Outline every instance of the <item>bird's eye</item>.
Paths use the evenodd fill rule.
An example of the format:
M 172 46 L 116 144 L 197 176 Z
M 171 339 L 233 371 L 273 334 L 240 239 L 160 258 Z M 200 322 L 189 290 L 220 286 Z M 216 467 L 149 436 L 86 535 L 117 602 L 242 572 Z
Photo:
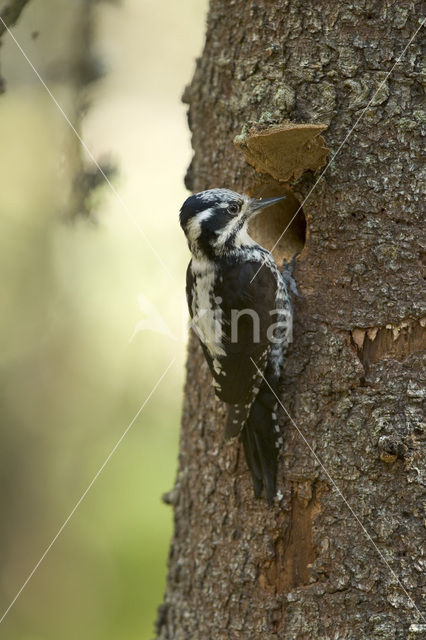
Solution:
M 240 208 L 238 204 L 236 203 L 231 203 L 228 207 L 228 211 L 233 214 L 234 214 L 238 213 Z

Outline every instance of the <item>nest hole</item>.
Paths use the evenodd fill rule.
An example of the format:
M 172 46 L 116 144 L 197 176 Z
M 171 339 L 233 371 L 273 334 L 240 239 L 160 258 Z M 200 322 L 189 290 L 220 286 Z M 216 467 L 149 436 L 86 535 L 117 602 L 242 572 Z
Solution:
M 260 245 L 271 251 L 274 258 L 278 265 L 282 264 L 283 259 L 290 260 L 294 254 L 301 252 L 304 248 L 306 236 L 306 221 L 303 211 L 300 206 L 300 202 L 289 186 L 274 182 L 256 186 L 249 191 L 249 196 L 257 198 L 264 198 L 280 196 L 287 196 L 284 200 L 264 210 L 249 223 L 249 233 Z

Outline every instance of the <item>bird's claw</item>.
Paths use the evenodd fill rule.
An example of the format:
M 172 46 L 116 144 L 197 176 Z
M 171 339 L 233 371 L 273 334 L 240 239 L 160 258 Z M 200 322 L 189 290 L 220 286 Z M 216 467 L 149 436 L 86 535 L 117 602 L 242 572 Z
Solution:
M 295 264 L 296 259 L 300 252 L 296 252 L 288 262 L 284 257 L 283 261 L 281 273 L 284 280 L 293 294 L 297 297 L 302 297 L 298 290 L 297 285 L 293 277 L 293 272 Z

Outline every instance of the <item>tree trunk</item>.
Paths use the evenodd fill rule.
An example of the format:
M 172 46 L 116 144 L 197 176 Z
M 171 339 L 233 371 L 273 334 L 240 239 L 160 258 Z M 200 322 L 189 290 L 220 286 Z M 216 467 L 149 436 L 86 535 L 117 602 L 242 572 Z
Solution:
M 192 82 L 185 92 L 195 156 L 187 175 L 187 186 L 193 191 L 222 186 L 251 194 L 274 195 L 283 191 L 292 195 L 285 221 L 262 215 L 254 232 L 270 249 L 302 201 L 306 228 L 300 213 L 275 250 L 278 259 L 301 247 L 294 274 L 302 297 L 295 302 L 294 341 L 284 365 L 281 422 L 284 437 L 278 480 L 280 494 L 272 508 L 263 499 L 255 500 L 240 443 L 222 441 L 225 408 L 215 399 L 210 375 L 195 337 L 190 336 L 178 475 L 175 488 L 165 498 L 174 508 L 175 530 L 170 552 L 167 592 L 156 623 L 159 640 L 284 639 L 420 640 L 426 630 L 422 592 L 425 564 L 421 549 L 424 538 L 422 503 L 425 469 L 421 459 L 424 335 L 422 316 L 420 165 L 421 87 L 419 83 L 421 32 L 414 38 L 397 66 L 388 74 L 420 25 L 420 2 L 395 3 L 388 0 L 355 0 L 351 3 L 307 0 L 211 0 L 205 48 Z M 300 179 L 262 174 L 248 164 L 232 139 L 285 122 L 329 125 L 324 133 L 333 161 L 316 185 L 320 172 L 305 171 Z
M 25 572 L 23 557 L 35 558 L 46 540 L 42 536 L 45 524 L 52 514 L 52 497 L 39 477 L 56 478 L 57 463 L 47 457 L 49 427 L 41 407 L 50 406 L 51 392 L 41 372 L 58 361 L 65 362 L 71 350 L 66 332 L 49 333 L 49 341 L 42 330 L 37 336 L 37 327 L 48 328 L 53 307 L 51 300 L 59 296 L 52 250 L 56 230 L 51 223 L 50 211 L 59 212 L 63 219 L 74 220 L 80 214 L 94 217 L 92 191 L 100 182 L 92 167 L 88 165 L 84 151 L 73 130 L 59 116 L 58 121 L 52 120 L 52 128 L 57 134 L 57 168 L 51 171 L 51 190 L 43 182 L 47 173 L 39 172 L 39 164 L 49 164 L 56 151 L 51 150 L 46 159 L 43 146 L 36 152 L 36 137 L 31 138 L 21 161 L 34 167 L 34 174 L 41 183 L 34 191 L 34 200 L 17 197 L 16 203 L 0 192 L 0 205 L 2 250 L 1 325 L 2 348 L 0 360 L 1 418 L 0 468 L 2 519 L 0 530 L 0 586 L 1 618 Z M 81 131 L 83 120 L 88 111 L 87 86 L 99 76 L 96 59 L 93 54 L 94 0 L 84 0 L 67 7 L 68 0 L 39 3 L 26 0 L 0 0 L 0 114 L 2 132 L 19 130 L 18 120 L 24 112 L 31 123 L 44 122 L 40 117 L 48 108 L 42 100 L 44 89 L 31 69 L 25 74 L 27 64 L 17 44 L 21 46 L 61 103 L 77 131 Z M 0 190 L 10 175 L 18 185 L 21 178 L 17 149 L 10 149 L 12 136 L 0 137 Z M 30 378 L 32 393 L 39 399 L 35 405 L 29 397 L 23 403 L 21 390 Z M 26 100 L 31 107 L 12 118 L 12 105 Z M 24 149 L 25 125 L 14 141 L 12 146 Z M 16 637 L 24 637 L 27 621 L 24 616 L 16 628 Z M 53 24 L 61 33 L 60 44 L 51 36 Z M 5 106 L 9 95 L 17 100 Z M 33 300 L 26 291 L 37 292 Z M 40 213 L 41 201 L 46 210 Z M 40 352 L 33 346 L 42 344 Z M 28 407 L 35 407 L 35 416 Z M 7 46 L 10 56 L 4 56 Z M 34 83 L 31 94 L 28 86 Z M 19 411 L 22 404 L 27 411 Z

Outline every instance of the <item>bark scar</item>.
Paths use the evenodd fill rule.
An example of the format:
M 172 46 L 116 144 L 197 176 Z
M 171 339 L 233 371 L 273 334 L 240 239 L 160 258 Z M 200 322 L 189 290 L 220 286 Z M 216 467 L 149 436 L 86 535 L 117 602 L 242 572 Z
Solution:
M 285 529 L 279 536 L 275 544 L 275 557 L 271 564 L 260 573 L 259 580 L 262 588 L 275 593 L 286 593 L 296 588 L 311 584 L 311 567 L 317 555 L 313 542 L 312 531 L 313 521 L 321 510 L 320 498 L 323 492 L 320 483 L 308 480 L 304 482 L 293 482 L 292 490 L 291 507 L 289 522 L 284 523 Z
M 411 354 L 425 349 L 426 345 L 426 317 L 419 320 L 415 319 L 410 319 L 404 320 L 398 324 L 387 324 L 381 327 L 360 328 L 356 328 L 351 331 L 351 339 L 357 350 L 358 356 L 366 371 L 373 364 L 386 357 L 398 360 L 403 360 Z

